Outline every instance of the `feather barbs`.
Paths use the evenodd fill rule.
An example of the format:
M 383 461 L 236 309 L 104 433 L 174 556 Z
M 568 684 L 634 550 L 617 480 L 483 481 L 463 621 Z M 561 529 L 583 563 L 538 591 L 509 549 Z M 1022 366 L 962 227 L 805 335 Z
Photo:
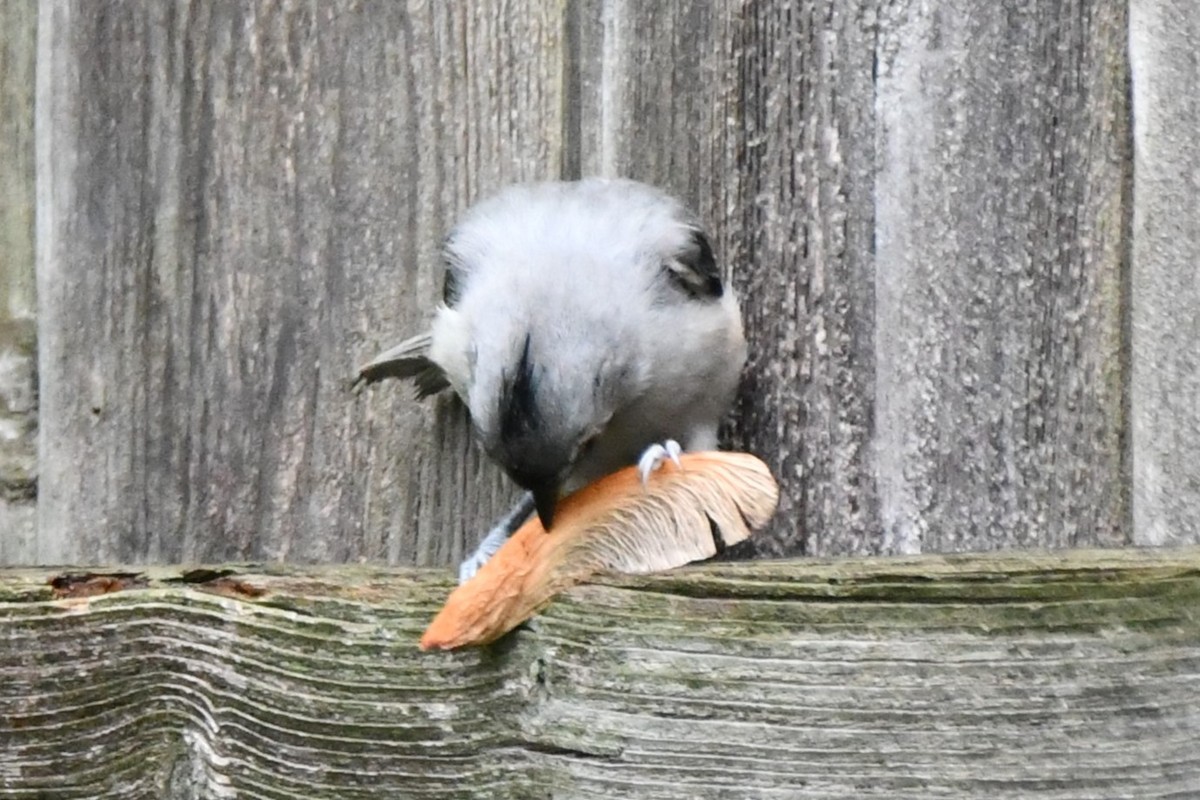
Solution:
M 771 518 L 778 501 L 778 487 L 767 466 L 759 459 L 747 453 L 702 452 L 682 454 L 680 468 L 668 462 L 653 473 L 644 487 L 636 467 L 626 468 L 592 483 L 561 501 L 552 531 L 546 532 L 534 514 L 471 579 L 455 589 L 420 641 L 421 650 L 446 649 L 490 643 L 546 606 L 556 594 L 601 572 L 642 573 L 667 570 L 716 555 L 722 547 L 742 542 Z

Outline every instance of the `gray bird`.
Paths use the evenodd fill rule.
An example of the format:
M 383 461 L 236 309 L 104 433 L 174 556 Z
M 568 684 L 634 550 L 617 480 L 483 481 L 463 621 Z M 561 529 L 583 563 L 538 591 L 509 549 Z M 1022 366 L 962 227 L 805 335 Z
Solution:
M 678 459 L 679 450 L 716 449 L 718 426 L 735 393 L 746 350 L 737 300 L 723 281 L 711 247 L 696 218 L 671 197 L 650 186 L 627 180 L 588 179 L 512 186 L 470 208 L 445 240 L 445 289 L 429 333 L 410 338 L 361 367 L 358 380 L 369 383 L 388 377 L 413 379 L 420 398 L 451 388 L 466 405 L 484 451 L 528 494 L 493 529 L 460 568 L 460 581 L 470 577 L 534 510 L 550 531 L 558 498 L 624 466 L 639 464 L 643 480 L 667 458 Z

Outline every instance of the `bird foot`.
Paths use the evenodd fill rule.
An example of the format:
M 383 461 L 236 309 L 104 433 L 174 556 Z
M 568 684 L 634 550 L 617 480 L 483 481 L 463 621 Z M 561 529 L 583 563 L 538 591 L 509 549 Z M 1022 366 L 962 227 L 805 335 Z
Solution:
M 638 461 L 638 470 L 643 486 L 647 484 L 651 474 L 660 468 L 668 458 L 679 468 L 683 469 L 680 458 L 682 447 L 678 442 L 670 438 L 662 443 L 655 443 L 646 448 Z

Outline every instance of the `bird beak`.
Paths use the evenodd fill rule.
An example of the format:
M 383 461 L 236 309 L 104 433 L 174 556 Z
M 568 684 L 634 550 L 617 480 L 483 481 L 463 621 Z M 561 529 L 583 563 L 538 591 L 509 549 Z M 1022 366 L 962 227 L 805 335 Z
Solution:
M 550 531 L 559 496 L 559 487 L 558 482 L 541 484 L 531 489 L 533 495 L 537 513 L 544 529 Z

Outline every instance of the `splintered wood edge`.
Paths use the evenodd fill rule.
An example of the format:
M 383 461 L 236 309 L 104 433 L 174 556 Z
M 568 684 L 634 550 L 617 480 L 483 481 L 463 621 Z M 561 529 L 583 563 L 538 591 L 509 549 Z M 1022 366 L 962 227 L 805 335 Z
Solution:
M 489 643 L 544 608 L 556 594 L 601 572 L 638 573 L 662 571 L 711 557 L 718 552 L 717 535 L 726 546 L 743 540 L 770 518 L 778 502 L 778 487 L 764 462 L 747 453 L 684 453 L 680 468 L 668 461 L 643 486 L 637 469 L 631 467 L 601 479 L 562 501 L 554 531 L 546 533 L 535 516 L 525 524 L 470 581 L 455 589 L 420 641 L 423 649 L 444 649 Z

